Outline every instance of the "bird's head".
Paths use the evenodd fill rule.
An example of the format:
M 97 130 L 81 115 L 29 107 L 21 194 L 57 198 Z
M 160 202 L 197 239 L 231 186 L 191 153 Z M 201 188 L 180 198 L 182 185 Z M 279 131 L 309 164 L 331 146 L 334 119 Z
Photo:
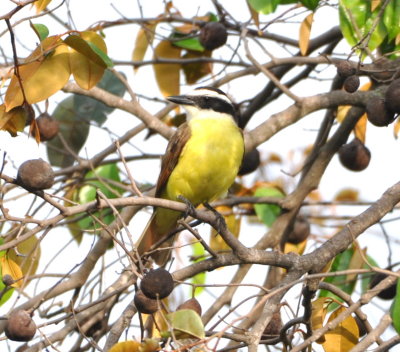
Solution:
M 225 93 L 219 89 L 211 87 L 200 87 L 184 95 L 172 96 L 168 97 L 167 100 L 176 104 L 181 105 L 187 111 L 187 119 L 189 120 L 193 118 L 206 117 L 210 116 L 211 113 L 228 114 L 235 120 L 236 113 L 233 105 L 231 101 Z

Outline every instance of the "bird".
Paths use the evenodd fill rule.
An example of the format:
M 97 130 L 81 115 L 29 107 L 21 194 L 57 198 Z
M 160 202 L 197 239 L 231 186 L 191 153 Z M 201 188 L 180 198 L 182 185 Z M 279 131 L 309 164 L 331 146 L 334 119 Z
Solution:
M 167 97 L 168 101 L 182 106 L 187 115 L 186 122 L 180 125 L 169 141 L 164 155 L 161 162 L 161 169 L 156 186 L 155 196 L 164 199 L 185 202 L 196 207 L 201 204 L 206 204 L 225 195 L 236 178 L 243 159 L 245 148 L 242 130 L 237 125 L 236 110 L 232 102 L 222 90 L 212 87 L 200 87 L 186 94 Z M 177 211 L 156 207 L 136 246 L 137 251 L 140 256 L 149 251 L 153 245 L 177 228 L 177 222 L 183 214 Z M 150 255 L 158 265 L 165 265 L 171 257 L 171 249 L 162 249 Z M 159 248 L 173 246 L 174 236 L 162 244 Z

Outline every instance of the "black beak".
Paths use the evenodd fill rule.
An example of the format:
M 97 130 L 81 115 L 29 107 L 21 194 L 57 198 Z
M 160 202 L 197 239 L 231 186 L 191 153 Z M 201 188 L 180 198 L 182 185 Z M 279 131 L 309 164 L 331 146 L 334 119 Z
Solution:
M 189 96 L 181 95 L 179 96 L 170 96 L 166 98 L 169 101 L 179 105 L 195 105 L 194 101 Z

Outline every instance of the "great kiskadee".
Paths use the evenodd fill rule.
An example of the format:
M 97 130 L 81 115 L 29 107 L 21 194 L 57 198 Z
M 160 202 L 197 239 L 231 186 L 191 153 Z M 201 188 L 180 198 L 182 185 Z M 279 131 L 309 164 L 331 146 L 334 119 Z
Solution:
M 161 164 L 161 170 L 156 187 L 156 197 L 177 201 L 187 200 L 194 206 L 217 199 L 225 194 L 237 175 L 244 153 L 244 142 L 243 135 L 235 120 L 235 109 L 227 95 L 217 88 L 201 87 L 186 95 L 174 96 L 166 98 L 171 102 L 181 105 L 187 113 L 187 121 L 179 127 L 170 140 Z M 151 246 L 166 236 L 176 228 L 178 219 L 183 215 L 179 212 L 162 208 L 155 208 L 152 216 L 137 244 L 137 252 L 141 255 L 149 250 Z M 170 250 L 161 250 L 152 256 L 158 265 L 166 264 L 170 256 Z M 160 247 L 169 247 L 173 245 L 173 237 Z

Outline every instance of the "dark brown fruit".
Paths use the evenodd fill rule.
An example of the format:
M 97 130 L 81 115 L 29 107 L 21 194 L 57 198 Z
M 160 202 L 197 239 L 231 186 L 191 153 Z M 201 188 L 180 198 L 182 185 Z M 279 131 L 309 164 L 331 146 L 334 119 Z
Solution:
M 386 106 L 389 111 L 396 114 L 400 113 L 400 79 L 395 79 L 389 86 L 386 91 L 385 98 Z
M 200 317 L 202 313 L 202 309 L 200 304 L 196 298 L 192 298 L 179 305 L 176 310 L 189 309 L 194 310 Z
M 38 128 L 41 142 L 42 141 L 47 141 L 52 139 L 58 134 L 59 130 L 59 122 L 47 113 L 42 113 L 36 120 L 36 121 Z
M 388 300 L 393 299 L 396 295 L 397 287 L 396 289 L 397 283 L 397 281 L 387 288 L 381 291 L 377 296 L 382 299 Z M 372 277 L 370 283 L 370 287 L 371 289 L 378 285 L 382 280 L 386 279 L 388 275 L 383 273 L 377 272 Z
M 36 332 L 36 327 L 31 317 L 27 311 L 23 310 L 16 310 L 11 313 L 7 321 L 5 329 L 5 333 L 7 337 L 11 340 L 16 341 L 30 341 L 34 336 Z
M 280 310 L 277 310 L 273 315 L 271 320 L 268 324 L 263 333 L 263 338 L 267 338 L 273 336 L 279 335 L 283 325 L 281 317 Z
M 162 268 L 157 268 L 159 269 L 149 271 L 142 280 L 140 284 L 140 288 L 147 297 L 154 299 L 158 298 L 162 299 L 168 296 L 172 292 L 174 284 L 172 276 L 168 271 Z
M 3 276 L 2 281 L 3 282 L 5 286 L 10 286 L 15 283 L 15 282 L 11 275 L 7 274 Z
M 369 122 L 376 126 L 381 127 L 389 125 L 390 123 L 394 121 L 394 114 L 389 111 L 386 107 L 385 101 L 378 97 L 374 97 L 367 102 L 366 108 L 367 118 Z
M 259 167 L 260 163 L 260 154 L 258 150 L 254 149 L 249 152 L 246 152 L 239 170 L 238 175 L 244 175 L 249 174 L 256 170 Z
M 308 221 L 302 217 L 298 217 L 295 221 L 292 232 L 288 235 L 288 242 L 293 244 L 297 244 L 302 242 L 307 239 L 310 234 L 310 225 Z
M 28 189 L 35 190 L 41 190 L 50 188 L 54 183 L 54 179 L 55 175 L 49 163 L 41 159 L 33 159 L 26 161 L 19 166 L 17 177 L 17 183 Z
M 336 65 L 338 75 L 343 78 L 346 78 L 351 76 L 355 74 L 356 73 L 356 69 L 354 68 L 350 62 L 346 61 L 342 61 Z
M 149 298 L 150 297 L 145 296 L 141 290 L 137 291 L 136 292 L 134 298 L 134 303 L 138 311 L 145 314 L 151 314 L 155 313 L 158 309 L 159 306 L 157 300 Z
M 369 164 L 371 158 L 371 154 L 368 148 L 356 137 L 352 142 L 344 145 L 339 149 L 339 159 L 342 165 L 350 170 L 355 171 L 361 171 L 367 168 Z
M 360 80 L 358 76 L 354 75 L 347 77 L 344 82 L 343 86 L 346 91 L 350 93 L 354 93 L 359 88 L 360 84 Z
M 202 46 L 207 50 L 213 50 L 224 45 L 227 40 L 227 31 L 224 25 L 218 22 L 209 22 L 201 28 L 199 36 L 199 40 Z

